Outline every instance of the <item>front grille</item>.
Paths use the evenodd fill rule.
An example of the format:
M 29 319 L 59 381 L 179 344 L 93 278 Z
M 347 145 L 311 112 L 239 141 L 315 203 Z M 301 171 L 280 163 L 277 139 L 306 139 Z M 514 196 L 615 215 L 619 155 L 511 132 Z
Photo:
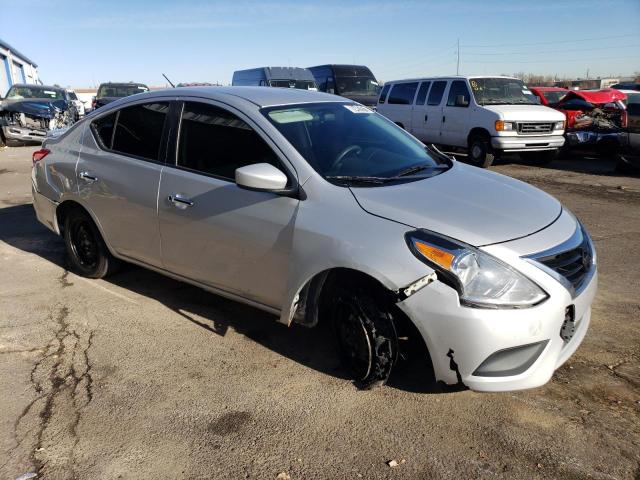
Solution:
M 584 234 L 582 243 L 574 248 L 569 250 L 542 257 L 535 257 L 535 260 L 549 268 L 568 280 L 577 291 L 587 276 L 592 266 L 593 254 L 590 243 Z
M 517 129 L 518 133 L 523 134 L 544 134 L 549 133 L 553 131 L 554 123 L 544 122 L 517 122 Z

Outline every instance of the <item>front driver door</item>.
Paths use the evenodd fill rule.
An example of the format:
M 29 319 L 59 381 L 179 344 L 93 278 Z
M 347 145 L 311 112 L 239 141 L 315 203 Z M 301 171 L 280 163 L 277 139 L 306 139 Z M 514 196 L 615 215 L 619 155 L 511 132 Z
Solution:
M 158 206 L 164 268 L 170 271 L 199 282 L 277 309 L 281 307 L 287 283 L 296 212 L 299 200 L 267 192 L 251 191 L 239 188 L 234 181 L 236 168 L 256 163 L 270 163 L 290 175 L 272 148 L 249 124 L 249 120 L 237 113 L 212 103 L 185 102 L 182 111 L 175 165 L 166 167 L 161 178 Z

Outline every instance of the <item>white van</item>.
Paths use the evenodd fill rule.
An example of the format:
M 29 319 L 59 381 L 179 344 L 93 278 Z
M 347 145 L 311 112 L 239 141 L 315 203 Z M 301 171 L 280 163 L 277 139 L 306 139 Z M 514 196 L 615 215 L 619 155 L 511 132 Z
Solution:
M 477 77 L 456 76 L 415 79 L 387 82 L 382 90 L 378 100 L 377 111 L 408 131 L 423 142 L 467 149 L 469 163 L 482 167 L 487 167 L 504 152 L 518 152 L 524 157 L 538 163 L 545 163 L 552 160 L 564 143 L 565 116 L 559 111 L 537 104 L 525 84 L 519 79 L 507 77 Z

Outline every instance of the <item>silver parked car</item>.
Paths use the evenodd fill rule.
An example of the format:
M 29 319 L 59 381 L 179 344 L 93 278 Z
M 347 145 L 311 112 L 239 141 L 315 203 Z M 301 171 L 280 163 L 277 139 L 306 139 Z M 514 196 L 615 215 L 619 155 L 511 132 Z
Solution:
M 327 94 L 299 90 L 250 87 L 211 88 L 203 87 L 143 93 L 113 102 L 80 121 L 59 138 L 48 139 L 33 157 L 33 202 L 39 221 L 65 238 L 70 264 L 77 273 L 92 278 L 106 277 L 123 259 L 275 314 L 285 324 L 296 322 L 311 327 L 331 321 L 345 364 L 359 387 L 385 383 L 410 336 L 427 346 L 436 380 L 486 392 L 529 388 L 544 384 L 578 347 L 586 334 L 597 284 L 594 246 L 581 223 L 553 197 L 517 180 L 459 163 L 424 145 L 390 121 L 353 101 Z

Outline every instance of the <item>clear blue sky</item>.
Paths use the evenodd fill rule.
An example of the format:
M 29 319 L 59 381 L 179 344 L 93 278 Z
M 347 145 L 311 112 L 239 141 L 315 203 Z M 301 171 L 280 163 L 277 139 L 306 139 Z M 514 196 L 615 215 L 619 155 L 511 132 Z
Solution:
M 77 87 L 88 86 L 104 81 L 138 81 L 153 85 L 164 85 L 163 71 L 175 82 L 202 81 L 229 83 L 234 70 L 259 66 L 307 66 L 324 63 L 356 63 L 368 65 L 381 81 L 414 76 L 456 73 L 456 39 L 461 43 L 461 74 L 493 74 L 521 72 L 584 77 L 588 68 L 590 76 L 627 75 L 640 71 L 640 0 L 469 1 L 341 0 L 188 1 L 52 0 L 0 0 L 0 37 L 36 62 L 43 82 Z

